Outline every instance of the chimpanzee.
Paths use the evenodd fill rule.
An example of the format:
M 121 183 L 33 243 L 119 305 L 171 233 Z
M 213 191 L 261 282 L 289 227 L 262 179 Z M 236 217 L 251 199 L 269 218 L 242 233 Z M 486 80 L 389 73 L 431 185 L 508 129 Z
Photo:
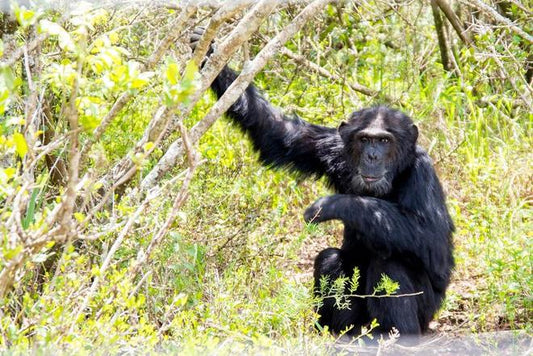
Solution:
M 337 193 L 317 200 L 304 213 L 305 222 L 319 222 L 335 219 L 344 222 L 344 238 L 341 248 L 327 248 L 319 253 L 314 263 L 315 293 L 320 294 L 320 282 L 325 277 L 331 282 L 340 277 L 351 277 L 356 267 L 359 272 L 359 283 L 356 291 L 351 293 L 349 308 L 337 308 L 334 298 L 325 298 L 318 309 L 319 318 L 318 323 L 336 333 L 348 330 L 348 334 L 356 334 L 374 319 L 379 322 L 378 332 L 386 333 L 394 327 L 402 334 L 421 334 L 426 331 L 431 320 L 442 303 L 454 264 L 452 237 L 454 226 L 445 204 L 445 199 L 441 185 L 428 155 L 417 143 L 418 131 L 411 118 L 401 112 L 385 106 L 377 106 L 356 111 L 336 129 L 309 123 L 298 117 L 287 117 L 263 98 L 254 86 L 250 85 L 226 113 L 250 138 L 261 162 L 269 167 L 284 167 L 306 176 L 325 177 Z M 384 274 L 399 283 L 398 295 L 412 295 L 397 297 L 360 297 L 360 295 L 371 295 Z M 213 82 L 211 88 L 220 98 L 238 75 L 226 66 Z M 202 29 L 194 31 L 191 41 L 193 49 L 202 33 Z

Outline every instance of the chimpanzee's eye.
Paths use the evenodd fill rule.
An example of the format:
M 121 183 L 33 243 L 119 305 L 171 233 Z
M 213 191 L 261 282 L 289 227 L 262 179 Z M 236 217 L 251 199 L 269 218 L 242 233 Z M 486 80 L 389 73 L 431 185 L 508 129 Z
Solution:
M 389 143 L 390 141 L 390 139 L 386 138 L 382 138 L 381 137 L 380 142 L 385 143 Z
M 368 141 L 369 141 L 367 137 L 360 137 L 360 142 L 364 143 L 368 143 Z

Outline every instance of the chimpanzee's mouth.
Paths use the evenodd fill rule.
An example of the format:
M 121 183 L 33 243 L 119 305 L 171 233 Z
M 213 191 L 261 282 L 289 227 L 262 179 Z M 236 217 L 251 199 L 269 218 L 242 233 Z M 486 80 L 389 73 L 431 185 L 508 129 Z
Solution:
M 379 181 L 382 177 L 365 176 L 362 176 L 363 179 L 365 183 L 373 183 Z

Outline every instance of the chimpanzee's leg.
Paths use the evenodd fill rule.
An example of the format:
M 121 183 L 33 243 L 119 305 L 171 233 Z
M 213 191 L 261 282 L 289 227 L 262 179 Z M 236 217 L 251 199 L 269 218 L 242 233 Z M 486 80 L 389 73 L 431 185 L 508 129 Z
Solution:
M 431 286 L 428 278 L 422 278 L 414 270 L 407 267 L 401 263 L 393 260 L 382 260 L 378 259 L 371 262 L 367 271 L 367 279 L 366 294 L 372 294 L 374 289 L 381 279 L 384 273 L 393 280 L 399 283 L 399 290 L 396 291 L 396 295 L 416 293 L 423 292 L 423 294 L 414 296 L 374 298 L 371 297 L 367 299 L 367 306 L 369 313 L 371 319 L 376 319 L 380 325 L 377 331 L 380 333 L 388 333 L 394 326 L 400 333 L 400 335 L 419 335 L 428 326 L 421 324 L 426 324 L 432 317 L 435 311 L 431 301 L 433 298 Z M 424 314 L 430 314 L 429 317 Z
M 348 333 L 356 335 L 360 333 L 361 326 L 367 323 L 369 319 L 364 299 L 353 297 L 349 297 L 350 303 L 349 308 L 340 309 L 336 302 L 335 298 L 326 296 L 318 308 L 319 319 L 318 322 L 321 327 L 328 326 L 330 330 L 336 333 L 340 333 L 350 327 L 352 327 Z M 322 296 L 328 291 L 321 291 L 321 281 L 325 276 L 329 287 L 338 277 L 344 277 L 352 278 L 354 265 L 347 262 L 344 256 L 345 252 L 337 248 L 327 248 L 319 253 L 315 260 L 314 271 L 315 295 Z M 360 294 L 359 290 L 354 293 L 347 290 L 343 293 L 348 294 Z

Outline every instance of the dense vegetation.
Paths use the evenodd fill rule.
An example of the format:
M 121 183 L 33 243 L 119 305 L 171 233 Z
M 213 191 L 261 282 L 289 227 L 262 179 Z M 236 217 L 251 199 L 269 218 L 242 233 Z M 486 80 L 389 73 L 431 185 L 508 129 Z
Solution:
M 0 339 L 1 348 L 56 347 L 80 351 L 104 346 L 116 351 L 161 346 L 169 350 L 227 352 L 267 348 L 274 354 L 295 348 L 306 353 L 320 351 L 331 339 L 315 331 L 311 286 L 313 257 L 323 248 L 340 244 L 341 225 L 304 226 L 302 213 L 309 203 L 329 192 L 324 184 L 260 166 L 246 137 L 222 118 L 194 144 L 184 145 L 186 155 L 147 190 L 142 182 L 175 140 L 188 141 L 188 132 L 215 104 L 208 92 L 192 107 L 202 82 L 188 45 L 189 32 L 199 24 L 207 25 L 217 9 L 180 7 L 139 4 L 122 7 L 80 4 L 69 10 L 13 6 L 1 16 L 0 115 Z M 420 141 L 433 158 L 448 197 L 448 205 L 455 222 L 456 269 L 446 302 L 431 328 L 447 334 L 503 330 L 533 330 L 532 230 L 533 169 L 532 4 L 516 1 L 486 2 L 504 21 L 475 2 L 452 2 L 455 18 L 466 29 L 460 37 L 437 5 L 447 2 L 432 1 L 436 15 L 426 1 L 399 2 L 381 0 L 330 4 L 299 31 L 253 80 L 273 103 L 310 121 L 335 126 L 353 110 L 377 103 L 388 103 L 412 115 L 421 131 Z M 233 54 L 231 65 L 241 69 L 243 60 L 254 56 L 301 11 L 305 4 L 290 3 L 278 6 L 249 40 Z M 216 42 L 222 42 L 250 9 L 244 6 L 217 30 Z M 155 122 L 165 122 L 173 130 L 147 130 Z

